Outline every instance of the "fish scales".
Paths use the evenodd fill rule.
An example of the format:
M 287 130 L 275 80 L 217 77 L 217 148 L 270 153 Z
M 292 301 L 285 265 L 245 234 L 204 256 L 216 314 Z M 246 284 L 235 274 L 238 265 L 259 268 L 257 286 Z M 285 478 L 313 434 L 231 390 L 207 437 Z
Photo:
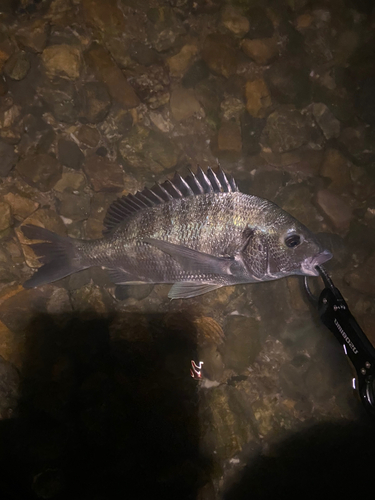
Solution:
M 146 236 L 177 244 L 185 245 L 195 250 L 220 257 L 235 249 L 241 241 L 238 237 L 246 223 L 246 214 L 251 205 L 251 197 L 240 193 L 216 193 L 176 200 L 140 211 L 130 220 L 119 227 L 109 240 L 98 244 L 91 242 L 87 242 L 87 247 L 81 247 L 87 255 L 91 265 L 102 265 L 120 267 L 126 269 L 132 269 L 139 276 L 150 281 L 171 282 L 190 279 L 190 273 L 183 269 L 181 265 L 168 255 L 156 248 L 141 242 Z M 218 275 L 199 275 L 193 273 L 193 278 L 202 281 L 211 281 L 216 279 Z M 231 282 L 229 278 L 225 281 Z
M 21 226 L 25 237 L 40 241 L 30 245 L 44 265 L 25 283 L 24 287 L 32 287 L 55 281 L 80 270 L 94 266 L 100 266 L 108 270 L 110 277 L 115 284 L 148 282 L 153 283 L 175 283 L 169 293 L 170 298 L 189 298 L 226 285 L 272 280 L 295 274 L 318 276 L 316 267 L 333 256 L 328 250 L 324 250 L 317 239 L 305 226 L 272 202 L 258 197 L 239 192 L 235 181 L 220 170 L 216 175 L 210 168 L 205 175 L 199 168 L 197 174 L 192 174 L 183 179 L 176 174 L 174 180 L 117 200 L 111 205 L 104 220 L 105 233 L 103 238 L 96 240 L 80 240 L 59 236 L 46 229 L 28 225 Z

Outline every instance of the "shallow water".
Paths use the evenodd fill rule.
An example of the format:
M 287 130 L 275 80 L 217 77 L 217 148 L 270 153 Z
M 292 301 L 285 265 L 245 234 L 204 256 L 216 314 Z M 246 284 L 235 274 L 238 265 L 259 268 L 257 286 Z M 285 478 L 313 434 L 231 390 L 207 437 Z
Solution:
M 374 87 L 375 13 L 368 2 L 201 1 L 170 1 L 63 0 L 24 2 L 3 1 L 0 7 L 0 347 L 0 435 L 4 498 L 110 498 L 121 495 L 139 498 L 154 496 L 207 499 L 240 498 L 250 492 L 253 497 L 272 498 L 276 490 L 265 486 L 273 477 L 280 488 L 291 488 L 293 471 L 311 469 L 326 454 L 335 463 L 343 452 L 357 454 L 372 437 L 371 428 L 359 426 L 367 417 L 352 389 L 352 372 L 338 341 L 319 321 L 318 313 L 308 301 L 297 276 L 269 282 L 223 288 L 193 299 L 169 301 L 167 285 L 115 287 L 101 269 L 86 270 L 39 289 L 23 290 L 22 285 L 38 265 L 19 228 L 23 223 L 37 223 L 61 234 L 90 239 L 100 237 L 106 211 L 112 200 L 200 165 L 203 169 L 219 165 L 236 179 L 241 191 L 272 200 L 315 232 L 335 256 L 326 267 L 369 339 L 375 341 L 374 272 L 375 264 Z M 191 360 L 204 365 L 198 381 L 190 376 Z M 310 279 L 313 288 L 322 289 L 321 279 Z M 312 461 L 302 462 L 305 451 Z

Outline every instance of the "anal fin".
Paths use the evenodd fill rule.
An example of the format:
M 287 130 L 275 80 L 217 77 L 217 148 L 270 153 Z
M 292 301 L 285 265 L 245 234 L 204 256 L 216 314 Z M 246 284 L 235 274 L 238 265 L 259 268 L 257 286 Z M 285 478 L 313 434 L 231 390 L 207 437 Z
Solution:
M 195 297 L 209 292 L 221 287 L 224 285 L 218 284 L 204 284 L 189 282 L 183 282 L 179 283 L 175 283 L 171 288 L 168 294 L 169 299 L 190 298 Z

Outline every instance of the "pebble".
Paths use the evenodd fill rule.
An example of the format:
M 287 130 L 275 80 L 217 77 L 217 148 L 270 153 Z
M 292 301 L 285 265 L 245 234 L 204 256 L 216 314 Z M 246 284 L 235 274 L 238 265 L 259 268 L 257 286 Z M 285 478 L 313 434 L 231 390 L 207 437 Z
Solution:
M 76 134 L 76 138 L 81 142 L 87 146 L 92 147 L 93 147 L 97 146 L 100 140 L 100 134 L 96 128 L 91 127 L 84 125 L 80 127 Z
M 94 191 L 117 192 L 122 190 L 123 186 L 123 170 L 120 165 L 100 156 L 92 155 L 86 159 L 83 165 L 83 169 L 86 174 L 91 185 Z
M 58 213 L 65 218 L 74 221 L 86 220 L 90 213 L 90 195 L 87 193 L 78 192 L 80 193 L 74 193 L 64 190 L 63 192 L 58 194 L 57 197 L 59 201 L 57 205 L 58 209 Z
M 72 169 L 76 170 L 80 169 L 81 166 L 84 159 L 84 154 L 75 142 L 67 139 L 61 138 L 58 142 L 57 155 L 58 153 L 58 159 L 61 164 Z
M 352 210 L 348 204 L 348 202 L 328 189 L 321 189 L 316 193 L 315 202 L 318 207 L 333 227 L 338 231 L 344 233 L 349 230 L 350 225 L 353 215 Z
M 88 22 L 101 31 L 111 36 L 120 35 L 127 30 L 127 25 L 122 11 L 115 0 L 83 0 L 82 3 L 83 12 Z
M 20 51 L 15 53 L 9 58 L 5 64 L 4 69 L 4 73 L 10 78 L 17 81 L 21 80 L 25 78 L 30 69 L 31 64 L 30 63 L 27 53 L 23 51 Z
M 249 30 L 249 20 L 243 15 L 242 15 L 240 10 L 236 8 L 231 5 L 226 5 L 223 9 L 221 15 L 221 21 L 224 26 L 232 33 L 238 38 L 242 38 Z
M 309 75 L 309 68 L 302 57 L 288 56 L 275 61 L 264 73 L 264 78 L 270 91 L 273 102 L 283 104 L 293 104 L 297 107 L 302 107 L 308 104 L 311 98 L 312 86 Z
M 182 79 L 182 85 L 187 88 L 191 88 L 196 86 L 200 82 L 208 77 L 210 73 L 207 64 L 201 59 L 197 61 L 187 70 Z
M 247 35 L 247 37 L 251 39 L 268 38 L 272 37 L 274 33 L 274 28 L 273 24 L 271 20 L 268 16 L 266 11 L 263 7 L 259 5 L 260 6 L 251 6 L 247 13 L 247 16 L 249 20 L 249 29 Z
M 79 117 L 80 122 L 85 124 L 90 123 L 98 123 L 104 120 L 110 110 L 111 104 L 111 99 L 106 86 L 99 82 L 86 82 L 80 91 L 81 107 Z
M 176 77 L 181 77 L 192 64 L 196 55 L 198 52 L 198 47 L 192 44 L 188 44 L 183 46 L 179 53 L 167 59 L 167 63 L 169 67 L 169 71 L 171 76 Z
M 132 128 L 133 122 L 133 116 L 131 112 L 125 107 L 119 104 L 115 103 L 112 107 L 104 122 L 99 123 L 99 129 L 102 135 L 108 142 L 112 143 L 116 142 L 120 139 L 128 134 Z
M 22 221 L 36 211 L 39 207 L 39 203 L 20 194 L 11 192 L 4 195 L 4 200 L 10 205 L 12 213 L 15 219 L 19 221 Z
M 11 208 L 9 204 L 5 202 L 0 201 L 0 231 L 4 231 L 4 230 L 9 228 L 12 224 L 12 217 Z
M 325 150 L 323 162 L 320 168 L 320 175 L 328 178 L 331 180 L 330 189 L 331 190 L 337 193 L 349 191 L 352 185 L 352 181 L 350 172 L 351 166 L 351 162 L 337 150 L 332 148 Z
M 264 79 L 259 79 L 252 81 L 247 81 L 245 89 L 246 99 L 246 109 L 250 115 L 256 118 L 264 118 L 268 113 L 272 105 L 270 94 Z
M 196 114 L 201 114 L 201 107 L 192 90 L 183 88 L 177 88 L 172 92 L 170 100 L 170 105 L 171 113 L 174 119 L 178 121 L 182 121 Z
M 237 122 L 233 120 L 223 122 L 218 132 L 218 147 L 219 151 L 223 151 L 235 153 L 240 153 L 242 149 L 242 145 L 241 130 L 240 126 Z
M 272 38 L 266 38 L 262 39 L 244 39 L 241 46 L 244 53 L 258 64 L 263 66 L 267 65 L 279 55 L 279 51 L 276 39 Z
M 280 107 L 268 116 L 266 125 L 262 133 L 261 142 L 263 146 L 266 146 L 271 148 L 274 153 L 279 153 L 296 149 L 309 142 L 310 134 L 306 124 L 305 117 L 297 110 L 290 106 L 285 105 Z
M 160 57 L 157 51 L 151 47 L 148 46 L 138 41 L 135 40 L 130 43 L 129 50 L 129 54 L 132 59 L 139 64 L 147 67 L 156 64 L 160 63 Z
M 64 167 L 62 175 L 60 180 L 54 185 L 54 190 L 61 193 L 67 190 L 71 192 L 82 190 L 86 185 L 85 177 L 82 172 L 77 172 L 68 168 Z
M 80 105 L 78 93 L 74 85 L 71 81 L 61 78 L 48 82 L 42 82 L 37 88 L 38 93 L 50 109 L 51 112 L 56 120 L 61 122 L 73 124 L 77 121 Z
M 17 163 L 16 168 L 17 172 L 25 179 L 27 183 L 43 192 L 49 191 L 61 177 L 62 167 L 60 163 L 52 156 L 45 154 L 36 154 L 22 160 Z
M 202 58 L 212 72 L 228 78 L 236 73 L 238 62 L 238 55 L 232 40 L 229 36 L 221 35 L 209 35 L 205 40 L 202 51 Z
M 87 54 L 86 58 L 89 65 L 93 70 L 98 78 L 106 85 L 113 100 L 121 104 L 127 109 L 133 108 L 139 105 L 139 100 L 133 89 L 120 69 L 114 62 L 106 51 L 98 45 L 94 45 Z
M 261 349 L 259 329 L 259 321 L 254 318 L 237 315 L 230 315 L 226 318 L 224 330 L 226 340 L 223 349 L 223 357 L 226 367 L 232 369 L 238 374 L 243 373 L 256 359 Z
M 321 103 L 314 103 L 312 106 L 312 112 L 314 117 L 322 131 L 326 139 L 329 140 L 334 138 L 338 138 L 340 134 L 340 121 L 336 119 L 333 114 L 325 104 Z
M 183 25 L 175 15 L 172 9 L 166 6 L 161 6 L 157 8 L 150 8 L 146 14 L 151 22 L 147 27 L 147 36 L 154 48 L 159 52 L 164 52 L 172 48 L 177 42 L 180 36 L 184 35 L 186 31 Z
M 339 137 L 340 149 L 341 147 L 356 165 L 366 165 L 375 160 L 375 129 L 364 124 L 360 123 L 359 125 L 344 128 Z
M 66 78 L 70 80 L 77 80 L 80 76 L 82 65 L 81 50 L 73 45 L 61 44 L 59 45 L 54 45 L 44 48 L 42 55 L 42 59 L 46 73 L 50 78 L 59 77 Z
M 37 19 L 25 24 L 16 31 L 15 36 L 17 41 L 22 45 L 27 48 L 36 53 L 41 53 L 45 47 L 47 42 L 49 27 L 48 23 L 42 19 Z
M 375 253 L 371 253 L 373 254 L 361 265 L 353 271 L 345 275 L 345 281 L 352 287 L 356 290 L 362 293 L 366 294 L 375 295 L 375 285 L 373 277 L 375 270 Z
M 16 154 L 13 146 L 2 141 L 0 141 L 0 177 L 7 177 L 18 160 L 18 155 Z

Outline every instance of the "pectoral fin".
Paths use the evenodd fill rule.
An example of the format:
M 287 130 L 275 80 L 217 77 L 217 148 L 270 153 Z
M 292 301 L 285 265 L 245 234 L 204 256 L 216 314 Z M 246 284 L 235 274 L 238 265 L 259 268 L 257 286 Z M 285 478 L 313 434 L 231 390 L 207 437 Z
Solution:
M 146 238 L 144 241 L 149 244 L 170 255 L 174 259 L 182 265 L 184 269 L 194 272 L 198 272 L 204 274 L 208 274 L 231 275 L 231 270 L 230 268 L 235 259 L 228 257 L 218 257 L 191 249 L 182 245 L 178 245 L 164 241 L 150 238 Z
M 219 284 L 203 284 L 187 282 L 183 282 L 181 283 L 177 283 L 173 285 L 168 294 L 169 299 L 190 298 L 198 296 L 206 293 L 221 287 L 223 286 Z

